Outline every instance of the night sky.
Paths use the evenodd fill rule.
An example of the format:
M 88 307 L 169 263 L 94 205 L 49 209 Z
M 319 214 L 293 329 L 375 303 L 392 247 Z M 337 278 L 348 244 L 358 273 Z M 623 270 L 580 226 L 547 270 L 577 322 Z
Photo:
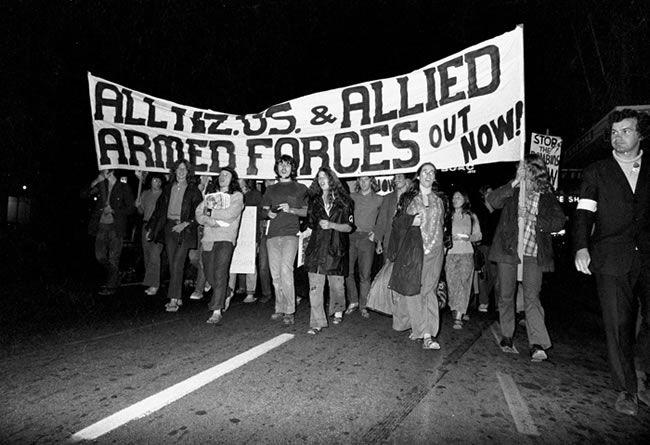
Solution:
M 3 102 L 0 195 L 15 194 L 25 184 L 40 213 L 74 212 L 79 205 L 79 189 L 97 175 L 86 72 L 136 90 L 181 104 L 234 114 L 255 113 L 283 101 L 326 90 L 407 73 L 523 24 L 525 42 L 527 131 L 563 136 L 566 148 L 614 106 L 650 103 L 650 71 L 645 62 L 650 60 L 650 3 L 646 0 L 429 1 L 387 0 L 362 1 L 262 0 L 107 1 L 79 0 L 26 1 L 14 0 L 1 5 Z

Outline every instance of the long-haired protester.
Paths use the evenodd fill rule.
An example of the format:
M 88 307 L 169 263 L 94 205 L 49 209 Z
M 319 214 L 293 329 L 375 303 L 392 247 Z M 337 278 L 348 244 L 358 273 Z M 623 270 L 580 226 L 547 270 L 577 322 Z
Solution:
M 452 195 L 452 225 L 451 229 L 453 246 L 447 253 L 445 263 L 445 272 L 448 288 L 448 296 L 449 306 L 452 311 L 454 321 L 453 329 L 462 329 L 464 319 L 467 319 L 467 311 L 472 290 L 474 267 L 473 243 L 481 241 L 482 235 L 478 218 L 472 211 L 469 197 L 467 193 L 461 190 L 455 190 Z
M 137 210 L 143 216 L 142 237 L 141 242 L 142 244 L 145 273 L 143 281 L 143 285 L 147 287 L 144 292 L 150 296 L 156 295 L 159 289 L 160 285 L 161 256 L 163 248 L 163 244 L 148 238 L 147 233 L 147 225 L 154 212 L 158 198 L 162 195 L 165 182 L 164 178 L 161 174 L 155 173 L 149 173 L 145 179 L 145 189 L 141 194 L 136 203 Z
M 228 284 L 230 275 L 229 271 L 240 226 L 242 213 L 244 209 L 244 198 L 238 180 L 238 175 L 234 169 L 227 167 L 221 169 L 218 179 L 219 193 L 208 193 L 205 198 L 196 209 L 196 219 L 204 228 L 203 237 L 201 241 L 203 265 L 207 280 L 212 287 L 212 297 L 208 307 L 213 313 L 206 323 L 215 324 L 220 324 L 223 316 L 222 312 L 228 309 L 230 301 L 226 294 L 230 292 Z
M 387 252 L 388 260 L 394 262 L 389 285 L 396 297 L 393 313 L 393 330 L 402 331 L 411 328 L 409 339 L 414 340 L 423 339 L 423 349 L 436 350 L 441 348 L 435 339 L 439 330 L 439 306 L 436 292 L 444 260 L 445 249 L 451 246 L 449 230 L 449 214 L 447 198 L 438 188 L 436 180 L 436 167 L 431 163 L 424 163 L 418 170 L 416 178 L 408 189 L 400 197 L 396 214 L 393 220 L 393 228 Z
M 147 227 L 150 239 L 155 242 L 163 242 L 166 248 L 169 266 L 170 278 L 167 296 L 169 300 L 165 307 L 168 312 L 176 312 L 182 304 L 182 289 L 184 268 L 189 249 L 195 249 L 197 245 L 197 230 L 198 224 L 195 218 L 196 207 L 200 204 L 203 198 L 201 193 L 193 179 L 194 174 L 192 165 L 186 160 L 182 159 L 175 162 L 172 171 L 173 179 L 156 202 L 156 207 Z
M 505 349 L 513 347 L 513 338 L 515 330 L 515 295 L 517 288 L 517 267 L 520 262 L 519 255 L 523 256 L 523 292 L 526 321 L 526 328 L 532 360 L 539 361 L 547 359 L 546 350 L 551 347 L 551 341 L 544 320 L 544 310 L 539 299 L 542 283 L 543 272 L 554 271 L 554 259 L 551 233 L 561 230 L 565 223 L 565 215 L 553 192 L 546 166 L 542 158 L 536 154 L 525 155 L 523 164 L 518 168 L 515 179 L 488 194 L 487 200 L 491 206 L 502 211 L 488 256 L 488 260 L 496 262 L 499 285 L 498 290 L 498 309 L 502 336 L 501 347 Z M 520 188 L 523 184 L 526 193 L 524 205 L 520 209 L 519 202 Z M 523 230 L 523 252 L 518 252 L 519 230 Z M 518 219 L 522 219 L 523 227 L 519 227 Z
M 271 315 L 271 320 L 282 320 L 285 325 L 293 325 L 296 302 L 294 279 L 294 264 L 298 249 L 298 234 L 300 230 L 299 218 L 307 216 L 306 194 L 308 188 L 296 181 L 297 163 L 290 155 L 282 155 L 275 162 L 274 170 L 277 176 L 278 182 L 268 186 L 262 198 L 263 216 L 269 220 L 266 229 L 268 260 L 270 270 L 275 291 L 275 312 Z
M 345 306 L 345 298 L 344 281 L 349 269 L 349 233 L 354 230 L 354 204 L 335 173 L 329 167 L 321 167 L 309 188 L 308 197 L 307 225 L 312 231 L 305 253 L 305 268 L 308 273 L 311 309 L 309 334 L 317 334 L 323 328 L 328 326 L 324 308 L 324 284 L 327 276 L 329 287 L 329 315 L 333 315 L 333 324 L 341 323 Z

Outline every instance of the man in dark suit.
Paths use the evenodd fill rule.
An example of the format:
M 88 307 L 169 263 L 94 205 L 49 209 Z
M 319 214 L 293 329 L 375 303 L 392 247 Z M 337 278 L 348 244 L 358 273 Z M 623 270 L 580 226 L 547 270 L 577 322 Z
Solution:
M 610 139 L 613 149 L 612 156 L 589 166 L 584 170 L 579 202 L 575 213 L 573 237 L 576 269 L 588 275 L 594 274 L 605 327 L 609 360 L 616 390 L 620 392 L 615 404 L 615 409 L 624 414 L 637 415 L 639 399 L 650 407 L 650 389 L 637 393 L 637 378 L 635 370 L 635 345 L 639 369 L 650 373 L 650 296 L 650 160 L 639 146 L 647 133 L 648 115 L 628 109 L 613 112 L 610 118 Z M 641 304 L 642 322 L 638 336 L 635 335 L 639 303 Z

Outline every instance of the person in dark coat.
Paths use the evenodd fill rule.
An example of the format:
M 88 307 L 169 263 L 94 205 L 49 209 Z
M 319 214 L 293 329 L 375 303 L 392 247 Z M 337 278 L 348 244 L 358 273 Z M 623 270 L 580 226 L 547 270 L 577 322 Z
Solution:
M 119 265 L 127 223 L 127 217 L 135 211 L 133 194 L 129 185 L 116 177 L 114 170 L 109 169 L 101 171 L 96 179 L 81 193 L 82 197 L 96 197 L 95 207 L 89 222 L 88 233 L 95 238 L 95 250 L 96 260 L 106 269 L 106 283 L 100 289 L 98 294 L 106 296 L 115 294 L 119 285 Z
M 355 229 L 354 218 L 354 204 L 335 173 L 329 167 L 321 167 L 308 191 L 307 225 L 312 231 L 305 253 L 305 268 L 308 273 L 311 309 L 309 334 L 315 334 L 328 325 L 324 309 L 324 285 L 326 276 L 329 284 L 329 315 L 333 315 L 333 324 L 338 324 L 342 322 L 345 305 L 345 296 L 344 281 L 349 269 L 349 233 Z
M 393 329 L 401 331 L 411 328 L 410 340 L 423 339 L 423 349 L 437 350 L 441 347 L 435 339 L 439 330 L 439 309 L 436 291 L 444 261 L 445 249 L 451 247 L 450 224 L 450 212 L 447 198 L 437 187 L 435 166 L 429 162 L 419 167 L 416 179 L 407 191 L 401 195 L 393 222 L 392 233 L 387 253 L 388 260 L 394 262 L 389 287 L 397 296 L 393 310 Z
M 538 154 L 528 154 L 519 168 L 515 179 L 490 193 L 487 197 L 489 204 L 496 209 L 503 209 L 488 256 L 488 260 L 496 262 L 499 283 L 498 296 L 499 319 L 503 338 L 500 343 L 503 348 L 512 348 L 515 325 L 515 296 L 517 288 L 517 268 L 520 261 L 518 246 L 520 228 L 524 231 L 523 266 L 523 289 L 526 320 L 526 327 L 532 359 L 539 361 L 548 359 L 546 350 L 551 347 L 551 341 L 544 320 L 544 310 L 539 299 L 543 273 L 554 271 L 554 259 L 551 233 L 562 229 L 566 220 L 564 213 L 552 190 L 545 162 Z M 520 185 L 525 182 L 526 196 L 525 205 L 519 210 L 519 197 Z M 519 218 L 523 219 L 524 227 L 519 227 Z
M 615 389 L 620 392 L 614 408 L 624 414 L 637 415 L 639 399 L 650 407 L 650 389 L 638 392 L 635 364 L 635 348 L 640 370 L 650 376 L 650 160 L 640 147 L 648 132 L 649 120 L 647 115 L 630 109 L 624 109 L 613 113 L 610 119 L 610 139 L 613 149 L 612 156 L 588 166 L 584 171 L 579 200 L 574 217 L 573 238 L 576 270 L 588 275 L 594 275 L 606 333 L 608 355 Z M 636 336 L 637 315 L 640 302 L 642 318 L 640 330 Z
M 165 243 L 170 271 L 170 280 L 167 295 L 169 301 L 165 307 L 168 312 L 176 312 L 182 304 L 182 289 L 184 268 L 189 249 L 197 249 L 197 232 L 198 224 L 195 218 L 196 207 L 202 202 L 203 197 L 201 192 L 193 179 L 193 168 L 187 160 L 182 159 L 175 162 L 172 172 L 174 176 L 173 182 L 168 185 L 156 203 L 156 207 L 147 227 L 149 231 L 149 238 L 155 242 Z

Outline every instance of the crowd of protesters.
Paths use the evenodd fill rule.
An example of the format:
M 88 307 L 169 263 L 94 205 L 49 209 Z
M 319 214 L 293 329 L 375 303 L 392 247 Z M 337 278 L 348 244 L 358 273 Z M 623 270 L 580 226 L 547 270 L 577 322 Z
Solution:
M 169 274 L 166 310 L 175 313 L 182 305 L 183 280 L 188 256 L 198 272 L 191 298 L 199 300 L 211 290 L 209 324 L 221 324 L 237 288 L 237 276 L 229 271 L 245 205 L 257 208 L 255 241 L 257 272 L 244 277 L 245 303 L 276 301 L 271 319 L 293 326 L 296 306 L 306 292 L 296 295 L 297 274 L 308 282 L 311 310 L 308 334 L 314 335 L 358 311 L 362 318 L 370 318 L 369 309 L 392 316 L 395 331 L 409 331 L 409 339 L 422 341 L 423 349 L 439 350 L 440 309 L 448 302 L 455 329 L 463 329 L 470 309 L 498 311 L 502 350 L 513 353 L 517 314 L 521 310 L 533 361 L 544 361 L 551 343 L 540 298 L 543 273 L 555 270 L 552 234 L 562 230 L 567 218 L 555 195 L 543 157 L 531 153 L 522 160 L 514 178 L 496 189 L 491 183 L 476 190 L 480 198 L 472 205 L 468 191 L 456 188 L 447 196 L 438 184 L 436 166 L 424 162 L 416 172 L 395 174 L 390 194 L 380 197 L 375 177 L 359 176 L 352 190 L 329 167 L 321 167 L 308 187 L 296 181 L 297 165 L 292 156 L 282 155 L 275 163 L 276 179 L 263 182 L 240 179 L 235 169 L 224 167 L 217 177 L 194 177 L 193 166 L 186 160 L 178 160 L 169 175 L 137 175 L 145 188 L 135 201 L 130 187 L 111 170 L 103 170 L 82 195 L 95 197 L 96 204 L 88 230 L 95 239 L 95 257 L 106 270 L 106 281 L 98 293 L 109 297 L 119 288 L 119 261 L 129 216 L 137 210 L 142 217 L 142 244 L 145 294 L 155 296 L 161 287 L 161 254 L 166 251 Z M 637 391 L 637 370 L 650 371 L 650 273 L 646 263 L 650 260 L 650 169 L 640 145 L 648 130 L 648 116 L 633 110 L 615 111 L 610 120 L 612 156 L 586 169 L 574 220 L 573 235 L 576 270 L 594 275 L 603 314 L 609 356 L 615 388 L 620 391 L 615 410 L 636 416 L 638 400 L 650 405 L 650 390 Z M 307 243 L 299 269 L 295 267 L 301 239 Z M 441 295 L 441 282 L 446 283 L 447 296 Z

